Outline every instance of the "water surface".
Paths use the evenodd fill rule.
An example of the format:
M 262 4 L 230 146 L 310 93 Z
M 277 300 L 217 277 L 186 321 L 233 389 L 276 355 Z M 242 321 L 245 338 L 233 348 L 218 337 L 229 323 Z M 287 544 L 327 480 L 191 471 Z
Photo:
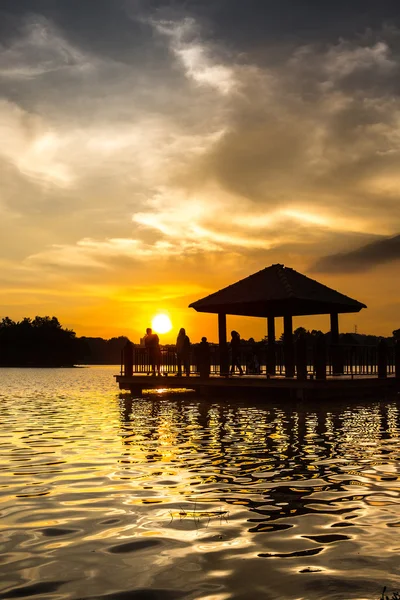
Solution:
M 198 600 L 252 599 L 378 599 L 384 584 L 391 591 L 400 588 L 400 474 L 400 401 L 337 402 L 305 404 L 277 404 L 251 400 L 201 399 L 194 396 L 154 394 L 138 399 L 120 393 L 112 377 L 117 367 L 95 367 L 80 369 L 0 369 L 0 598 L 95 599 L 194 599 Z

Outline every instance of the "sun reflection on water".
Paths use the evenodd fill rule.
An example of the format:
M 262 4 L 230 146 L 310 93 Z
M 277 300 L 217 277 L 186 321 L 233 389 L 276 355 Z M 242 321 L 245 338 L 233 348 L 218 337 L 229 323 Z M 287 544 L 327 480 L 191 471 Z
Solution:
M 141 591 L 162 590 L 151 598 L 206 597 L 247 598 L 250 585 L 255 597 L 322 598 L 327 585 L 337 599 L 376 597 L 382 583 L 394 586 L 400 574 L 397 558 L 400 492 L 400 418 L 398 401 L 362 403 L 281 404 L 199 398 L 163 392 L 138 399 L 117 392 L 106 368 L 75 371 L 8 373 L 7 387 L 0 404 L 0 417 L 5 425 L 0 432 L 0 529 L 2 536 L 1 572 L 4 576 L 0 593 L 26 597 L 34 594 L 71 599 L 119 597 Z

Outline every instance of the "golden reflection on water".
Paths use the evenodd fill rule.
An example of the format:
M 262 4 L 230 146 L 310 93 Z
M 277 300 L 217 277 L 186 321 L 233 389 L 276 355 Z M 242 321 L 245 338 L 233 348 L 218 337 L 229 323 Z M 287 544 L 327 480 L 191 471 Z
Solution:
M 0 397 L 0 417 L 4 426 L 0 432 L 0 490 L 1 572 L 0 597 L 93 598 L 152 598 L 326 598 L 326 588 L 334 598 L 377 598 L 384 584 L 395 587 L 400 575 L 398 560 L 400 427 L 399 402 L 284 404 L 209 399 L 160 393 L 139 399 L 117 392 L 109 368 L 75 370 L 9 370 Z

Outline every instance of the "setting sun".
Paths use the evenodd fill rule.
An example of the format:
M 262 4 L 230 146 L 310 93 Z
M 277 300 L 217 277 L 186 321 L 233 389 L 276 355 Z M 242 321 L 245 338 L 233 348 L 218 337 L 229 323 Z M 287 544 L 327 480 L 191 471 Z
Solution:
M 153 318 L 152 323 L 152 328 L 156 333 L 163 334 L 169 332 L 172 328 L 172 324 L 170 319 L 168 315 L 164 314 L 158 314 Z

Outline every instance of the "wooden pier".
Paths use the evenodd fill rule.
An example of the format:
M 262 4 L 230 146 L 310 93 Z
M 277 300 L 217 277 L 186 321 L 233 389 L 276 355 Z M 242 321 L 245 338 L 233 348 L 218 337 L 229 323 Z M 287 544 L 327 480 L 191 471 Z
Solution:
M 240 395 L 244 398 L 249 395 L 261 397 L 265 399 L 289 399 L 293 400 L 339 398 L 361 398 L 369 397 L 381 400 L 388 396 L 392 397 L 400 392 L 400 382 L 394 375 L 383 379 L 373 376 L 355 376 L 329 377 L 322 380 L 309 379 L 305 380 L 280 377 L 268 378 L 264 376 L 231 376 L 227 377 L 213 376 L 202 378 L 198 376 L 183 377 L 171 376 L 149 376 L 141 374 L 136 374 L 131 376 L 119 375 L 115 376 L 121 390 L 126 390 L 139 397 L 146 391 L 167 390 L 192 390 L 203 395 Z

